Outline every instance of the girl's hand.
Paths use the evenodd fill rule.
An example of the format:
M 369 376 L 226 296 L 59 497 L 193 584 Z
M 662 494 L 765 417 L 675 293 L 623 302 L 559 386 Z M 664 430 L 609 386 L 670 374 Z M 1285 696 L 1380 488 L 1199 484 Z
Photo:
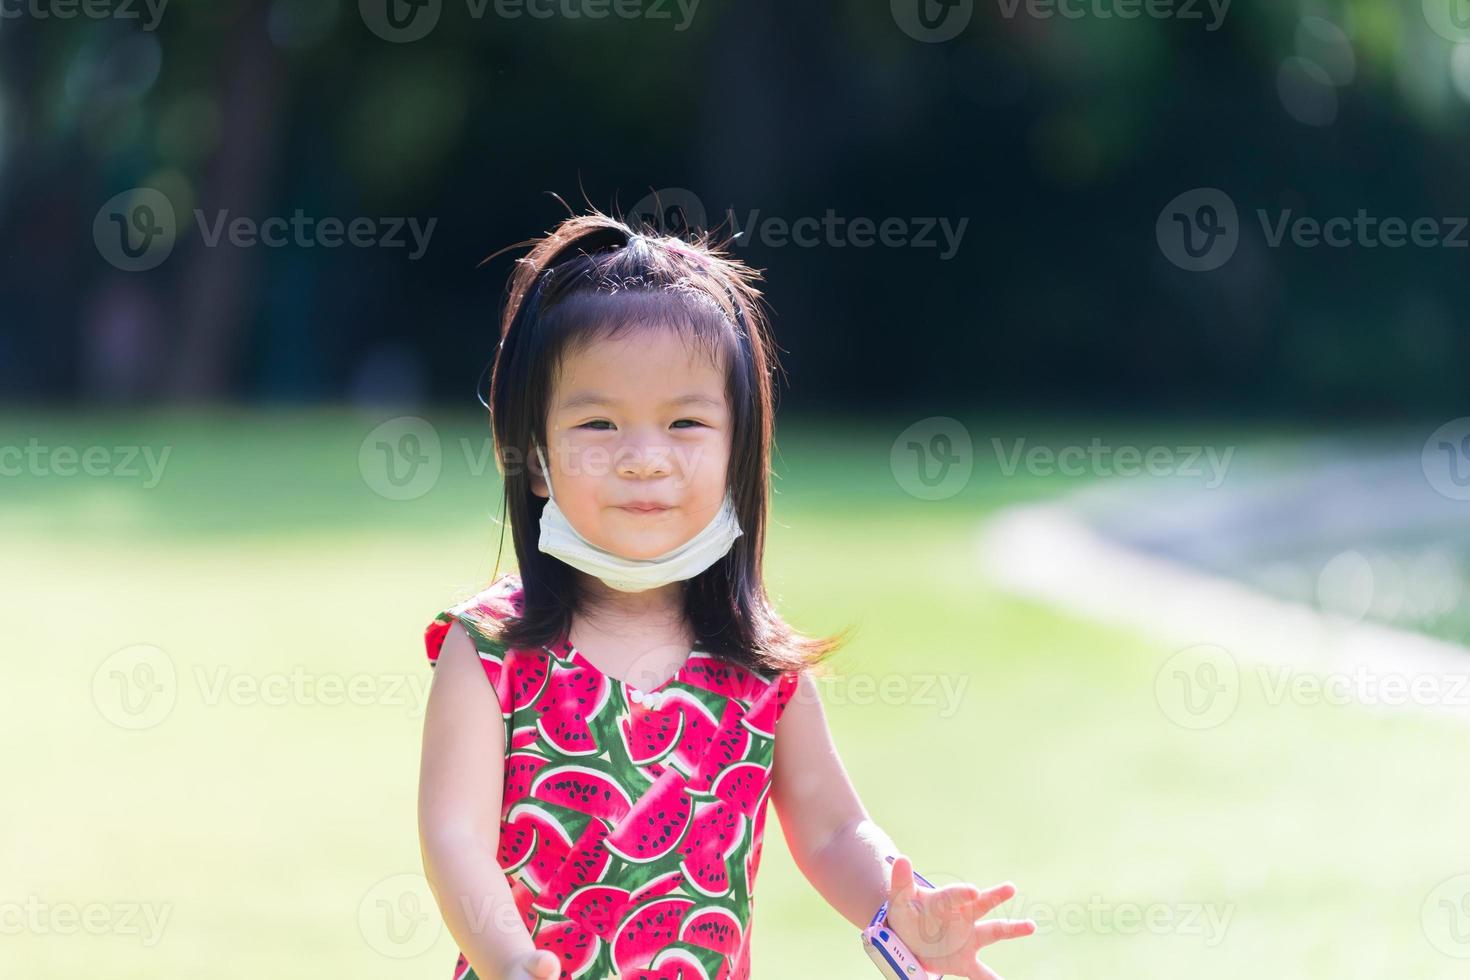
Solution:
M 1035 922 L 1026 918 L 976 921 L 1015 894 L 1014 886 L 1007 883 L 983 891 L 971 884 L 949 884 L 937 889 L 919 888 L 916 884 L 911 863 L 904 855 L 898 855 L 893 862 L 887 919 L 889 926 L 919 959 L 920 965 L 932 973 L 978 980 L 1002 980 L 999 976 L 979 961 L 978 950 L 999 940 L 1030 935 L 1035 931 Z
M 506 974 L 506 980 L 550 980 L 559 976 L 561 971 L 559 962 L 554 954 L 546 950 L 537 950 L 510 962 Z

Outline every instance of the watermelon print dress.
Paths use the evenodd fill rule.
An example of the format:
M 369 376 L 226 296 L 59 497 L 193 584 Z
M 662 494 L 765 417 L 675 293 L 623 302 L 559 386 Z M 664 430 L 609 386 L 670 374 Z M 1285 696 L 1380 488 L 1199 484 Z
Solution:
M 456 620 L 465 626 L 502 707 L 507 747 L 498 859 L 535 946 L 559 957 L 562 978 L 742 980 L 748 977 L 756 879 L 770 788 L 776 723 L 796 690 L 796 673 L 768 676 L 695 649 L 674 677 L 648 692 L 601 673 L 563 636 L 550 647 L 506 650 L 487 630 L 496 620 L 521 611 L 520 576 L 510 572 L 481 593 L 440 613 L 425 631 L 429 662 L 436 663 L 446 633 Z M 461 952 L 452 980 L 477 980 Z

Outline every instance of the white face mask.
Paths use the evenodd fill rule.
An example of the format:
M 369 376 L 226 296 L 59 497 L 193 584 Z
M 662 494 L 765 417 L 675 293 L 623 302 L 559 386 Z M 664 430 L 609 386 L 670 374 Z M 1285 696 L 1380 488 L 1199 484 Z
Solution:
M 541 514 L 538 549 L 602 581 L 611 588 L 626 592 L 639 592 L 692 578 L 711 566 L 729 551 L 735 539 L 743 534 L 734 506 L 732 493 L 727 489 L 721 509 L 710 522 L 689 541 L 659 556 L 648 559 L 629 559 L 594 545 L 575 529 L 557 505 L 551 488 L 550 471 L 539 443 L 536 448 L 550 496 Z

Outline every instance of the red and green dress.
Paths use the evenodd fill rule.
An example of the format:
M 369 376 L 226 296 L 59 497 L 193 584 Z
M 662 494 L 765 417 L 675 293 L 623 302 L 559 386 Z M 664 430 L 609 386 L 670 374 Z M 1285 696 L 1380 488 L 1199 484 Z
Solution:
M 492 638 L 492 622 L 521 610 L 522 587 L 517 573 L 509 573 L 481 593 L 440 613 L 425 632 L 431 666 L 453 621 L 464 624 L 502 708 L 507 746 L 498 858 L 535 946 L 557 954 L 566 977 L 688 978 L 734 980 L 748 977 L 755 883 L 771 781 L 776 723 L 797 688 L 795 672 L 769 676 L 696 649 L 673 678 L 647 692 L 600 672 L 563 636 L 549 647 L 508 650 Z M 453 980 L 476 977 L 462 953 Z

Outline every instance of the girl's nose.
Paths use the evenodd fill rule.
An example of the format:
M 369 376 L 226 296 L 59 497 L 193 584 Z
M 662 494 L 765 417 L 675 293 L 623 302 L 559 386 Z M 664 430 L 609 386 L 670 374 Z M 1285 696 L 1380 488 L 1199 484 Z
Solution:
M 616 460 L 619 474 L 631 478 L 649 478 L 669 475 L 672 471 L 671 452 L 669 446 L 650 443 L 631 443 L 618 448 Z

